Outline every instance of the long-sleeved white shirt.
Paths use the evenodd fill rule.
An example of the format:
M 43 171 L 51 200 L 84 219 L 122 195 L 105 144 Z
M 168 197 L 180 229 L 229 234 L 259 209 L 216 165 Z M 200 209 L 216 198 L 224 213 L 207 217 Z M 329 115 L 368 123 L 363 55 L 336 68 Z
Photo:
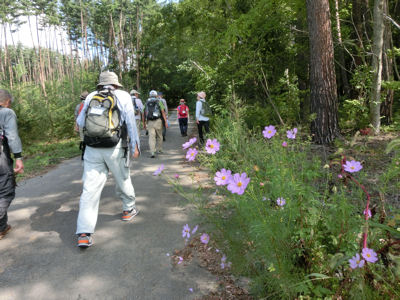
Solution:
M 196 102 L 196 111 L 195 116 L 196 114 L 196 120 L 201 121 L 209 121 L 209 118 L 205 116 L 201 115 L 202 104 L 205 102 L 205 99 L 201 99 Z

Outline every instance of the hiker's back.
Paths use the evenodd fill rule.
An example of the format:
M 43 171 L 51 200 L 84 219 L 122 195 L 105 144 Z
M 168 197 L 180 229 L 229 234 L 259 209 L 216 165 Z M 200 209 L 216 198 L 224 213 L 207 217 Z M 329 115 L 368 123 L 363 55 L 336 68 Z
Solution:
M 149 98 L 146 103 L 146 119 L 149 120 L 156 120 L 160 118 L 161 118 L 161 107 L 160 109 L 159 99 L 155 98 Z
M 94 147 L 112 147 L 118 144 L 122 133 L 120 121 L 121 121 L 121 115 L 117 103 L 117 98 L 112 90 L 108 89 L 104 89 L 99 91 L 91 98 L 86 111 L 84 133 L 84 141 L 86 145 Z

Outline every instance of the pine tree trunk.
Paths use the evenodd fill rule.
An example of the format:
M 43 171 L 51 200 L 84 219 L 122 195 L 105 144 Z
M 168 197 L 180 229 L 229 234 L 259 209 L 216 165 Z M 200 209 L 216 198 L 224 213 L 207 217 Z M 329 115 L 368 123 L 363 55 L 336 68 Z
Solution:
M 141 21 L 143 18 L 143 14 L 144 13 L 140 12 L 140 8 L 139 5 L 137 5 L 136 18 L 136 27 L 137 31 L 136 36 L 136 86 L 139 91 L 140 87 L 140 48 L 141 36 L 142 32 L 141 27 L 142 26 Z
M 372 63 L 373 77 L 371 98 L 370 105 L 370 118 L 373 129 L 376 135 L 380 132 L 381 121 L 380 118 L 381 94 L 382 72 L 382 57 L 383 45 L 384 25 L 383 16 L 384 0 L 374 0 L 373 40 L 372 53 L 373 51 L 373 59 Z
M 312 0 L 307 0 L 307 10 L 309 34 L 310 52 L 310 63 L 311 113 L 316 115 L 311 124 L 311 131 L 314 141 L 319 144 L 329 144 L 338 136 L 339 130 L 337 112 L 338 108 L 337 99 L 337 92 L 333 46 L 329 6 L 329 0 L 322 0 L 318 1 Z

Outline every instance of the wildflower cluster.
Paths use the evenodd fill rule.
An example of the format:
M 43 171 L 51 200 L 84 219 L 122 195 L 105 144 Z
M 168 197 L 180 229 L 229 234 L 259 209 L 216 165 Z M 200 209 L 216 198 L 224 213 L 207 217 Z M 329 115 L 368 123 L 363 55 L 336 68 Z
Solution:
M 263 133 L 264 138 L 269 139 L 276 135 L 277 131 L 275 127 L 276 126 L 270 125 L 265 127 L 262 133 Z M 287 138 L 292 140 L 296 139 L 296 135 L 298 131 L 297 127 L 287 131 L 286 133 Z M 285 141 L 282 142 L 282 147 L 287 147 L 288 145 L 289 144 Z
M 183 149 L 188 149 L 187 153 L 186 154 L 186 159 L 189 161 L 194 161 L 198 153 L 198 151 L 195 147 L 191 148 L 193 145 L 197 140 L 198 139 L 194 137 L 187 142 L 182 145 Z M 220 144 L 217 139 L 208 139 L 206 143 L 205 148 L 206 152 L 213 155 L 220 150 Z
M 233 175 L 231 171 L 229 170 L 223 169 L 215 173 L 214 181 L 215 181 L 217 185 L 227 185 L 227 189 L 233 194 L 235 194 L 242 195 L 246 189 L 250 181 L 250 179 L 244 171 L 242 174 L 237 173 Z

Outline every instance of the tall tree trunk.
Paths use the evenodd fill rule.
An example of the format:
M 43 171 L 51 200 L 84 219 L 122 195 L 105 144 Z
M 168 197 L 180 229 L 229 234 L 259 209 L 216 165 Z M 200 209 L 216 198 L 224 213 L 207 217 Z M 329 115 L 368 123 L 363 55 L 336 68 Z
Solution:
M 383 45 L 383 58 L 382 79 L 385 81 L 393 81 L 394 79 L 393 69 L 394 65 L 392 56 L 388 55 L 389 50 L 393 49 L 392 41 L 392 37 L 391 24 L 389 21 L 385 20 L 384 40 Z M 382 121 L 389 125 L 392 121 L 393 115 L 393 107 L 394 93 L 393 89 L 387 89 L 385 93 L 385 100 L 382 104 L 381 109 L 381 114 L 383 117 Z M 387 0 L 385 0 L 384 7 L 384 13 L 389 16 L 389 9 Z
M 350 91 L 350 89 L 346 68 L 344 53 L 344 47 L 342 39 L 341 26 L 339 11 L 339 0 L 335 0 L 335 6 L 336 22 L 337 36 L 339 45 L 338 50 L 338 55 L 340 66 L 339 65 L 340 70 L 343 92 L 345 95 L 349 95 Z
M 309 32 L 310 52 L 310 63 L 311 113 L 315 113 L 315 118 L 311 124 L 311 132 L 316 143 L 323 144 L 331 143 L 339 133 L 339 129 L 337 113 L 338 108 L 337 99 L 337 91 L 335 71 L 333 46 L 329 5 L 329 0 L 307 0 L 307 16 Z
M 371 98 L 370 105 L 370 118 L 373 129 L 376 135 L 380 132 L 381 121 L 380 118 L 381 94 L 382 68 L 382 57 L 383 43 L 384 27 L 385 29 L 383 18 L 384 0 L 374 0 L 373 35 L 373 44 L 372 48 L 373 56 L 372 66 L 373 72 L 373 77 Z

